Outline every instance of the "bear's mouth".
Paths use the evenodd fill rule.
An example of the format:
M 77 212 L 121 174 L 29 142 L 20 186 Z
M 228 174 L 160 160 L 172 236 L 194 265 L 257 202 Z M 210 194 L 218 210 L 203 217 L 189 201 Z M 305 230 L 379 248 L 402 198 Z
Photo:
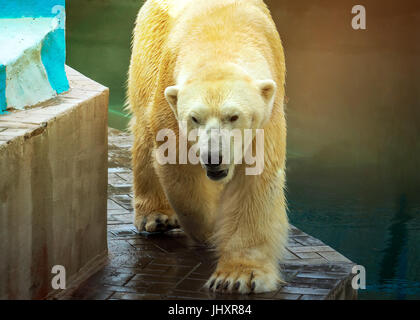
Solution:
M 228 175 L 229 169 L 227 169 L 223 170 L 215 171 L 211 170 L 207 170 L 207 177 L 211 179 L 212 180 L 216 181 L 220 180 L 224 178 Z

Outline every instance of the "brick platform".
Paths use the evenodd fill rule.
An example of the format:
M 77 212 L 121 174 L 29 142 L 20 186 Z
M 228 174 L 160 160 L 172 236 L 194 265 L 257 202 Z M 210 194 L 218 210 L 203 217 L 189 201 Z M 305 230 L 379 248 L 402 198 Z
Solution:
M 132 173 L 130 166 L 130 154 L 129 149 L 132 144 L 132 136 L 110 128 L 109 133 L 108 207 L 108 236 L 109 258 L 103 269 L 82 284 L 73 293 L 65 295 L 62 299 L 293 299 L 356 299 L 356 293 L 351 287 L 351 268 L 354 264 L 345 257 L 320 241 L 292 227 L 286 260 L 282 267 L 288 283 L 276 292 L 263 294 L 241 295 L 212 294 L 201 288 L 215 268 L 215 261 L 211 250 L 192 243 L 181 230 L 175 230 L 166 234 L 156 234 L 138 233 L 132 224 L 133 216 L 131 185 Z

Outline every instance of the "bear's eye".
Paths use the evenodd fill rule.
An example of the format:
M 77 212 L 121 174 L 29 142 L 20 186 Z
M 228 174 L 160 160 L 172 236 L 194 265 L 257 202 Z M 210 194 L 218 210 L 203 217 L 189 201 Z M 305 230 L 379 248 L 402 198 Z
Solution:
M 239 117 L 237 115 L 233 115 L 235 116 L 230 117 L 230 121 L 233 122 L 237 121 Z
M 196 119 L 193 115 L 191 118 L 194 123 L 199 124 L 199 121 L 197 119 L 197 117 Z

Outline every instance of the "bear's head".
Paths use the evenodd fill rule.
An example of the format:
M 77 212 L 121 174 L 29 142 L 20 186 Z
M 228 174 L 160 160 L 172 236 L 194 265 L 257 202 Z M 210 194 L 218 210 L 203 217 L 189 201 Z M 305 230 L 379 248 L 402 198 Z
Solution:
M 195 130 L 198 140 L 196 144 L 198 157 L 209 178 L 215 181 L 229 181 L 234 173 L 235 164 L 242 163 L 244 156 L 255 138 L 256 129 L 262 129 L 269 120 L 272 112 L 276 90 L 276 84 L 272 79 L 257 80 L 253 79 L 238 66 L 224 66 L 224 68 L 215 67 L 198 70 L 196 74 L 181 84 L 166 88 L 164 94 L 179 123 L 180 129 L 186 129 L 187 137 L 191 137 L 190 132 Z

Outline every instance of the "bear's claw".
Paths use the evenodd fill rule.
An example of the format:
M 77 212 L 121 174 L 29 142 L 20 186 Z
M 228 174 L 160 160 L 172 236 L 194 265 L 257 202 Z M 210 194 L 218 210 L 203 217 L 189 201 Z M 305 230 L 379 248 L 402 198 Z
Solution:
M 177 219 L 175 215 L 169 216 L 165 214 L 158 212 L 154 212 L 147 215 L 140 216 L 136 216 L 134 223 L 135 226 L 139 232 L 145 231 L 150 232 L 164 232 L 176 228 L 180 227 Z
M 278 289 L 278 285 L 280 281 L 278 275 L 275 273 L 266 272 L 263 270 L 254 270 L 237 268 L 237 270 L 227 270 L 225 271 L 220 268 L 213 274 L 204 286 L 212 292 L 225 293 L 239 293 L 241 294 L 258 293 L 274 291 Z

